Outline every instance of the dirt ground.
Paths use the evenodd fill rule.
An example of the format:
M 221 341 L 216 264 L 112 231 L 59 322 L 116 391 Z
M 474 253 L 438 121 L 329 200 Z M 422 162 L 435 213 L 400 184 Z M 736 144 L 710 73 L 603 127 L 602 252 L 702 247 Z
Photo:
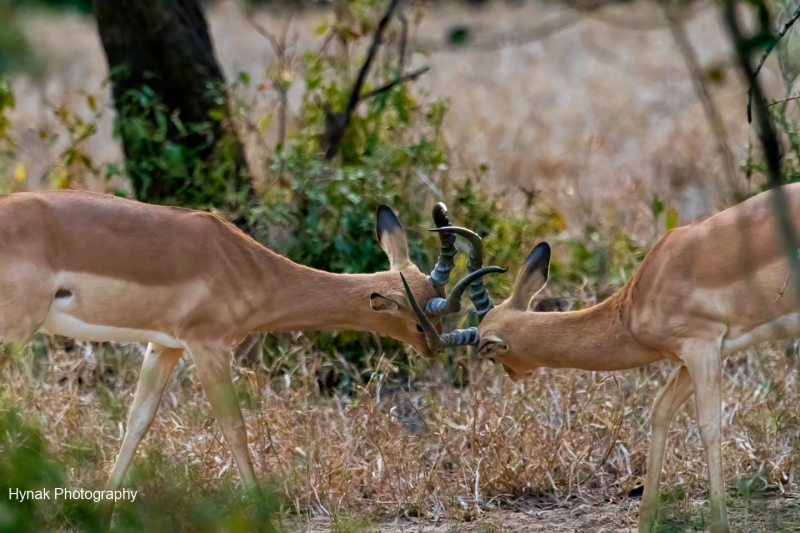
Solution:
M 639 499 L 630 499 L 621 502 L 595 506 L 573 502 L 560 507 L 551 505 L 540 508 L 533 506 L 529 510 L 499 509 L 473 518 L 469 521 L 455 522 L 451 520 L 418 521 L 409 517 L 375 521 L 356 518 L 335 524 L 326 518 L 315 518 L 303 528 L 315 533 L 327 531 L 348 532 L 365 531 L 385 533 L 404 532 L 435 533 L 501 533 L 628 533 L 637 531 Z M 800 531 L 800 507 L 796 496 L 779 496 L 781 497 L 754 498 L 749 501 L 729 499 L 728 508 L 731 531 L 752 533 Z M 674 533 L 688 531 L 704 531 L 708 514 L 708 503 L 702 499 L 689 502 L 690 509 L 683 509 L 683 501 L 660 511 L 657 533 Z

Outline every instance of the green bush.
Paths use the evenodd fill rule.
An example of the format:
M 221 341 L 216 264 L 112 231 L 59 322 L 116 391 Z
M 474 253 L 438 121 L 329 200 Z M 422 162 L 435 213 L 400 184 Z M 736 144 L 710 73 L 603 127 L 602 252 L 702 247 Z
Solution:
M 7 0 L 0 0 L 0 75 L 24 69 L 30 64 L 31 52 L 29 44 L 19 25 L 13 5 Z
M 264 496 L 242 495 L 228 482 L 212 488 L 195 466 L 172 464 L 153 450 L 145 457 L 139 458 L 129 474 L 137 495 L 133 502 L 125 501 L 117 504 L 113 531 L 191 532 L 245 532 L 256 531 L 271 532 L 277 530 L 278 502 L 269 490 Z M 57 458 L 49 452 L 41 432 L 30 420 L 25 420 L 14 410 L 0 410 L 0 493 L 0 533 L 17 533 L 64 530 L 96 532 L 107 531 L 103 525 L 102 508 L 90 499 L 55 499 L 55 488 L 102 490 L 102 485 L 69 487 L 69 472 L 78 467 L 83 459 L 75 454 Z M 9 499 L 9 490 L 23 491 L 49 491 L 47 499 Z
M 12 4 L 20 6 L 42 6 L 57 9 L 71 9 L 86 13 L 90 13 L 92 10 L 92 4 L 93 0 L 12 0 Z

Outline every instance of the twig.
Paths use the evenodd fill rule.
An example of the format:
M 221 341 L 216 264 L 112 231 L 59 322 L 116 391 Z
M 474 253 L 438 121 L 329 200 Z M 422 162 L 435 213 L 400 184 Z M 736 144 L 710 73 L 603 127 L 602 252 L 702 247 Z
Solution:
M 799 6 L 792 16 L 784 25 L 781 29 L 772 39 L 765 49 L 753 73 L 753 81 L 756 78 L 763 66 L 768 56 L 778 43 L 800 16 L 800 8 Z M 752 123 L 752 115 L 751 108 L 753 92 L 753 85 L 751 81 L 748 93 L 747 112 L 748 123 Z
M 669 8 L 666 2 L 661 1 L 659 4 L 669 24 L 670 29 L 688 70 L 697 97 L 702 103 L 707 119 L 716 138 L 719 152 L 723 159 L 724 167 L 731 185 L 735 186 L 737 174 L 733 158 L 727 143 L 727 134 L 722 120 L 705 81 L 705 76 L 695 50 L 689 40 L 682 23 Z
M 759 138 L 765 155 L 768 170 L 767 174 L 774 214 L 789 266 L 790 273 L 795 273 L 795 278 L 800 270 L 797 251 L 797 240 L 794 227 L 791 220 L 787 198 L 782 188 L 781 163 L 781 150 L 772 116 L 766 105 L 761 88 L 756 77 L 757 72 L 751 67 L 752 42 L 742 34 L 736 10 L 736 0 L 726 0 L 723 10 L 725 22 L 734 45 L 739 65 L 750 87 L 750 92 L 754 98 Z
M 413 170 L 420 180 L 431 189 L 432 192 L 436 195 L 439 200 L 443 200 L 444 198 L 442 191 L 438 189 L 428 177 L 422 172 L 419 169 L 415 168 Z
M 454 45 L 449 43 L 443 46 L 437 42 L 429 41 L 420 43 L 429 51 L 458 49 L 475 48 L 486 51 L 498 50 L 508 46 L 519 46 L 543 40 L 564 30 L 584 20 L 580 13 L 569 12 L 561 16 L 544 22 L 537 26 L 515 34 L 506 33 L 488 36 L 481 39 L 469 40 L 465 43 Z
M 765 105 L 768 107 L 771 107 L 775 105 L 789 101 L 800 99 L 800 95 L 792 97 L 785 98 Z
M 341 114 L 331 114 L 326 120 L 326 132 L 324 136 L 329 144 L 325 158 L 329 160 L 335 156 L 345 130 L 349 126 L 352 114 L 360 100 L 362 88 L 377 50 L 381 43 L 383 33 L 391 17 L 400 0 L 391 0 L 386 12 L 380 21 L 364 63 L 359 71 L 346 108 Z
M 400 76 L 405 68 L 405 61 L 407 44 L 408 30 L 408 22 L 405 15 L 401 10 L 401 13 L 398 17 L 401 23 L 402 28 L 400 38 L 398 60 L 397 75 Z
M 775 301 L 776 302 L 782 297 L 783 297 L 785 290 L 787 286 L 792 273 L 792 271 L 791 266 L 788 273 L 787 272 L 787 277 L 785 281 L 781 290 L 779 291 L 778 296 Z
M 286 84 L 283 76 L 286 69 L 287 57 L 286 58 L 288 32 L 295 12 L 290 12 L 289 17 L 279 39 L 257 22 L 253 16 L 252 8 L 248 6 L 245 10 L 245 15 L 246 19 L 257 32 L 268 39 L 278 60 L 278 72 L 272 81 L 273 86 L 279 95 L 280 103 L 278 121 L 278 144 L 283 144 L 285 140 L 286 130 L 288 99 L 288 93 Z
M 363 94 L 360 99 L 362 100 L 373 97 L 388 91 L 397 85 L 409 81 L 413 81 L 423 74 L 430 70 L 430 66 L 426 66 L 398 78 L 383 86 Z

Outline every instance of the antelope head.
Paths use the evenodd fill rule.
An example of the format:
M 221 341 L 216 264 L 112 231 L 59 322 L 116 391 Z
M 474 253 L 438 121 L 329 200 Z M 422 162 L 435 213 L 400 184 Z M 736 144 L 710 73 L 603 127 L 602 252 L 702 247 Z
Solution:
M 441 331 L 441 316 L 459 312 L 461 308 L 461 298 L 469 286 L 470 297 L 481 318 L 493 307 L 481 277 L 492 272 L 502 272 L 506 270 L 496 267 L 482 268 L 482 257 L 483 247 L 481 238 L 471 230 L 451 226 L 444 203 L 435 204 L 432 215 L 437 228 L 430 230 L 439 233 L 441 249 L 437 263 L 430 275 L 425 275 L 410 261 L 404 231 L 393 212 L 386 206 L 379 206 L 377 220 L 377 232 L 379 241 L 390 259 L 390 273 L 400 273 L 399 278 L 395 275 L 389 280 L 385 291 L 373 293 L 371 297 L 372 310 L 395 317 L 394 324 L 387 324 L 383 331 L 412 345 L 424 354 L 441 347 L 431 343 L 431 339 L 439 339 Z M 458 283 L 449 296 L 445 297 L 445 287 L 449 281 L 450 272 L 454 266 L 455 244 L 457 235 L 467 239 L 471 246 L 468 263 L 470 274 Z M 455 345 L 468 339 L 469 333 L 455 332 L 443 335 L 445 346 Z
M 428 351 L 435 353 L 451 346 L 476 345 L 478 337 L 478 328 L 457 329 L 449 333 L 441 334 L 440 316 L 459 312 L 461 308 L 461 297 L 469 286 L 470 296 L 480 321 L 493 309 L 493 303 L 486 290 L 482 279 L 486 274 L 506 272 L 506 268 L 493 266 L 482 268 L 482 240 L 478 235 L 467 229 L 450 226 L 440 226 L 437 220 L 437 228 L 432 230 L 438 232 L 443 243 L 446 235 L 452 235 L 453 243 L 457 234 L 465 238 L 471 243 L 471 248 L 468 265 L 470 273 L 457 284 L 447 299 L 439 298 L 428 300 L 424 305 L 420 305 L 415 297 L 411 282 L 402 271 L 400 276 L 405 294 L 404 302 L 408 304 L 416 320 L 416 329 L 424 335 Z M 434 279 L 442 261 L 441 255 L 438 265 L 430 277 Z
M 534 329 L 537 310 L 562 310 L 564 305 L 559 299 L 536 303 L 534 298 L 544 287 L 548 279 L 551 252 L 548 243 L 540 243 L 529 254 L 517 277 L 511 296 L 486 316 L 479 329 L 479 338 L 476 346 L 481 356 L 502 365 L 511 378 L 516 381 L 531 374 L 536 367 L 530 354 L 536 353 L 532 333 Z
M 433 351 L 440 350 L 449 346 L 466 345 L 474 346 L 482 357 L 502 365 L 513 380 L 525 377 L 533 371 L 529 354 L 533 351 L 529 335 L 532 316 L 541 314 L 534 311 L 553 311 L 564 310 L 566 302 L 562 298 L 536 302 L 534 298 L 544 287 L 549 276 L 550 250 L 548 243 L 541 243 L 532 250 L 519 273 L 511 297 L 495 307 L 489 298 L 489 306 L 480 317 L 482 322 L 478 328 L 458 329 L 446 334 L 440 334 L 426 318 L 406 284 L 408 298 L 426 336 L 429 348 Z M 496 266 L 476 270 L 461 281 L 451 295 L 452 296 L 487 273 L 506 271 Z

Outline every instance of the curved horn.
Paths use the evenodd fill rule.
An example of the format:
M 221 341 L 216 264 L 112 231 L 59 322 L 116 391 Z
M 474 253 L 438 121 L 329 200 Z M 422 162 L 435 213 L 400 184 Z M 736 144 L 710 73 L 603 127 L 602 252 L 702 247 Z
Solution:
M 439 335 L 435 328 L 416 301 L 402 273 L 400 273 L 404 288 L 410 304 L 419 321 L 427 340 L 429 348 L 433 351 L 440 351 L 448 347 L 455 346 L 477 345 L 479 340 L 478 333 L 478 328 L 457 329 L 449 333 Z M 453 293 L 463 294 L 465 286 L 472 281 L 471 275 L 463 279 L 457 286 Z M 506 270 L 498 267 L 490 267 L 479 272 L 473 273 L 481 276 L 491 272 L 504 271 Z M 461 289 L 458 288 L 463 285 Z
M 429 281 L 434 288 L 442 291 L 449 281 L 450 273 L 455 266 L 454 257 L 457 252 L 455 245 L 456 239 L 456 235 L 449 232 L 439 234 L 440 242 L 440 253 L 436 264 L 429 277 Z M 452 227 L 447 213 L 447 209 L 444 203 L 439 202 L 433 206 L 432 216 L 437 228 L 447 228 Z
M 468 268 L 471 273 L 478 271 L 482 268 L 483 246 L 482 239 L 480 236 L 468 229 L 459 227 L 453 227 L 441 228 L 429 229 L 429 231 L 442 233 L 443 232 L 453 233 L 463 237 L 470 242 L 471 248 L 469 255 Z M 470 289 L 470 298 L 476 310 L 479 320 L 493 308 L 493 303 L 486 290 L 482 277 L 474 281 Z
M 507 267 L 493 267 L 482 268 L 471 273 L 458 282 L 458 283 L 446 300 L 440 298 L 436 298 L 429 300 L 426 306 L 426 311 L 432 315 L 445 315 L 459 312 L 461 309 L 461 298 L 467 287 L 479 280 L 485 275 L 491 273 L 503 273 L 507 271 Z

